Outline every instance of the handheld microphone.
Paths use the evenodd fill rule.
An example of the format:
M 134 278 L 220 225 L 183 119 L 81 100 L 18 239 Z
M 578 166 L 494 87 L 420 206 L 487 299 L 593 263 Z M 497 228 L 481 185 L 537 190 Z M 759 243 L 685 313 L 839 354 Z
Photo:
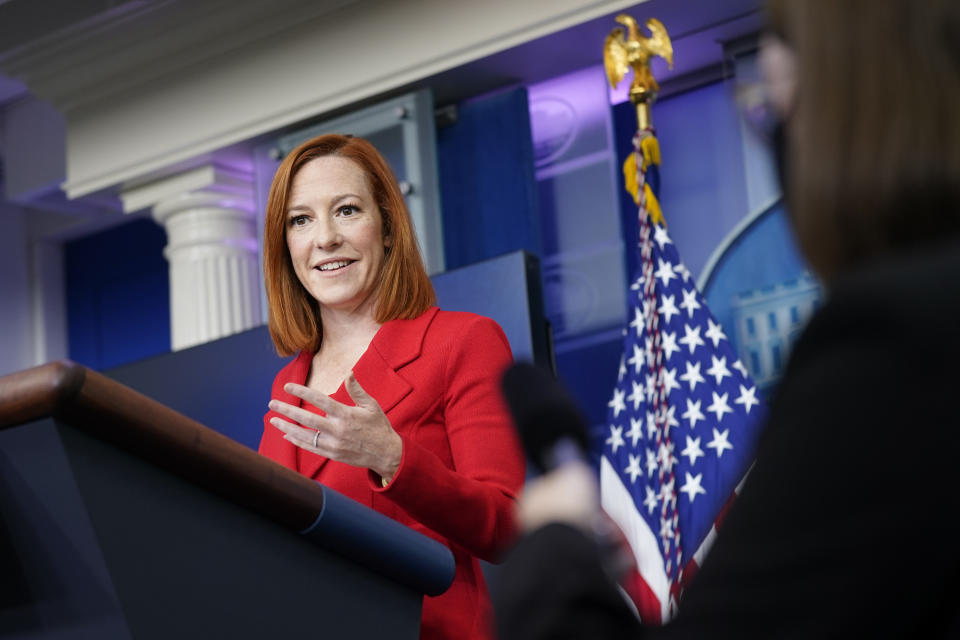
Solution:
M 517 363 L 507 370 L 502 379 L 502 391 L 528 458 L 541 474 L 548 473 L 574 461 L 588 464 L 586 455 L 589 445 L 586 420 L 561 384 L 546 369 L 525 363 Z M 622 531 L 596 504 L 596 515 L 584 524 L 600 549 L 602 565 L 614 583 L 636 566 L 633 554 Z
M 548 472 L 568 462 L 585 461 L 585 453 L 588 449 L 587 422 L 562 385 L 545 369 L 528 363 L 517 363 L 507 370 L 502 379 L 502 391 L 527 456 L 540 473 Z

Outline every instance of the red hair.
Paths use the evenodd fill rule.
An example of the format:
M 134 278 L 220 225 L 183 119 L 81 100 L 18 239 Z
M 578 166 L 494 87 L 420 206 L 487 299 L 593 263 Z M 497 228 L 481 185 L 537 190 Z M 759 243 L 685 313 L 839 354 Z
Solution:
M 416 318 L 436 302 L 434 289 L 423 265 L 409 213 L 396 179 L 386 162 L 372 144 L 361 138 L 332 134 L 314 138 L 301 144 L 282 161 L 271 184 L 266 210 L 264 236 L 264 275 L 269 308 L 268 325 L 272 340 L 279 354 L 285 357 L 302 350 L 317 351 L 323 338 L 319 304 L 301 284 L 294 271 L 286 241 L 286 217 L 291 184 L 298 171 L 311 160 L 326 156 L 338 156 L 352 160 L 364 171 L 373 196 L 382 216 L 384 237 L 392 236 L 392 245 L 386 249 L 375 293 L 377 301 L 375 320 L 381 324 L 393 319 Z

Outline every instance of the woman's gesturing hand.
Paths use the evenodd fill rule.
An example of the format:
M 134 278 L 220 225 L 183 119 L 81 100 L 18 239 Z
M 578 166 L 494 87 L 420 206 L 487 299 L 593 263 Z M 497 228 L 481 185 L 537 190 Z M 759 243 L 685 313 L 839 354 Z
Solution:
M 327 416 L 321 416 L 312 412 L 275 399 L 270 401 L 269 408 L 291 420 L 274 417 L 270 420 L 271 424 L 283 432 L 284 438 L 299 447 L 322 456 L 354 466 L 369 468 L 389 482 L 399 467 L 402 451 L 402 442 L 376 400 L 367 394 L 351 372 L 345 380 L 345 388 L 356 406 L 345 405 L 330 398 L 322 393 L 301 385 L 289 383 L 283 389 L 320 409 Z

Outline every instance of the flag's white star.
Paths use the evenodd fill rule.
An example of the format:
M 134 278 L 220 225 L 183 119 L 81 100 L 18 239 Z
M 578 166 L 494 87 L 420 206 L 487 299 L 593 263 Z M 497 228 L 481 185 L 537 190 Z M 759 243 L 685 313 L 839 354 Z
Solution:
M 668 517 L 663 517 L 661 520 L 661 527 L 659 533 L 662 540 L 669 548 L 669 542 L 673 537 L 673 525 L 672 520 Z
M 692 476 L 689 472 L 685 472 L 686 482 L 680 489 L 681 492 L 687 493 L 689 499 L 692 503 L 697 494 L 706 494 L 706 490 L 701 485 L 702 477 L 703 473 Z
M 686 399 L 687 406 L 687 410 L 681 417 L 688 420 L 690 428 L 693 429 L 697 420 L 705 421 L 705 416 L 700 409 L 702 402 L 701 400 L 693 401 L 689 398 Z
M 705 346 L 705 341 L 701 338 L 700 333 L 702 327 L 698 325 L 694 327 L 685 324 L 684 328 L 685 336 L 678 341 L 679 343 L 687 346 L 690 354 L 693 354 L 697 346 Z
M 646 416 L 646 421 L 648 436 L 648 440 L 653 440 L 657 433 L 657 427 L 655 415 L 652 411 L 647 411 Z
M 616 454 L 617 450 L 620 446 L 625 446 L 625 442 L 622 436 L 623 428 L 622 426 L 610 425 L 610 436 L 606 439 L 605 443 L 611 446 L 613 454 Z
M 673 454 L 673 443 L 664 441 L 660 446 L 658 452 L 658 463 L 665 474 L 669 474 L 672 470 L 674 465 L 678 463 L 677 459 Z
M 682 456 L 686 456 L 689 458 L 691 467 L 696 463 L 696 459 L 705 455 L 700 446 L 701 437 L 693 438 L 686 436 L 686 447 L 681 453 Z
M 661 410 L 662 421 L 667 436 L 671 427 L 679 427 L 679 423 L 675 417 L 675 413 L 676 407 L 673 405 L 663 406 Z
M 625 391 L 621 389 L 617 388 L 614 391 L 614 397 L 608 402 L 608 406 L 613 410 L 615 420 L 618 417 L 619 413 L 626 410 L 625 399 Z
M 657 311 L 665 317 L 665 322 L 668 323 L 671 321 L 673 315 L 678 315 L 680 312 L 675 303 L 675 295 L 661 295 L 661 305 Z
M 664 362 L 669 361 L 672 356 L 675 352 L 680 351 L 680 347 L 677 346 L 676 332 L 665 332 L 661 334 L 662 339 L 661 344 L 661 349 L 664 355 Z
M 717 394 L 716 392 L 712 392 L 713 401 L 710 406 L 707 407 L 707 411 L 716 413 L 718 424 L 722 419 L 724 414 L 733 412 L 728 403 L 728 393 L 724 393 L 722 396 Z
M 692 277 L 689 271 L 683 263 L 680 263 L 674 266 L 674 271 L 681 276 L 684 282 L 688 281 Z
M 629 327 L 635 329 L 636 334 L 638 338 L 639 338 L 644 328 L 644 318 L 640 309 L 639 306 L 634 306 L 634 319 L 629 323 Z
M 688 361 L 686 363 L 686 373 L 680 376 L 680 379 L 690 385 L 690 390 L 693 391 L 697 383 L 705 383 L 705 379 L 700 372 L 701 362 L 692 363 Z
M 652 398 L 654 394 L 655 390 L 655 376 L 652 374 L 647 374 L 645 377 L 645 390 L 647 398 Z
M 632 454 L 628 454 L 628 466 L 623 471 L 630 476 L 631 483 L 635 483 L 638 476 L 642 475 L 642 471 L 640 468 L 640 456 L 635 456 Z
M 705 335 L 707 338 L 711 339 L 715 348 L 717 347 L 720 340 L 726 340 L 727 338 L 723 332 L 721 327 L 718 323 L 714 323 L 711 318 L 707 318 L 708 325 L 708 329 Z
M 638 410 L 641 403 L 643 403 L 645 398 L 644 395 L 643 385 L 634 380 L 631 380 L 632 392 L 626 399 L 632 402 L 634 411 Z
M 675 484 L 675 479 L 673 478 L 663 483 L 659 496 L 661 501 L 669 502 L 672 506 L 675 500 L 674 490 Z
M 656 456 L 654 451 L 650 448 L 646 448 L 646 458 L 647 478 L 651 477 L 653 473 L 657 471 L 658 467 Z
M 646 337 L 644 345 L 644 352 L 646 359 L 647 366 L 652 369 L 654 366 L 654 346 L 652 337 Z
M 675 389 L 681 389 L 680 384 L 676 380 L 677 368 L 671 369 L 664 369 L 663 376 L 663 387 L 664 391 L 667 396 Z
M 656 302 L 654 298 L 644 298 L 641 302 L 643 308 L 641 313 L 644 318 L 651 318 L 656 308 Z
M 634 370 L 634 375 L 639 374 L 644 363 L 644 354 L 639 348 L 637 344 L 633 344 L 633 354 L 631 358 L 627 360 L 627 364 L 631 365 Z
M 626 434 L 627 437 L 631 438 L 632 446 L 636 448 L 639 440 L 642 436 L 642 429 L 643 423 L 642 419 L 630 417 L 630 430 Z
M 744 365 L 741 360 L 737 359 L 735 363 L 732 365 L 734 369 L 738 370 L 744 378 L 750 377 L 748 371 Z
M 618 370 L 618 383 L 622 381 L 627 372 L 625 361 L 625 354 L 621 354 L 621 357 Z
M 732 375 L 726 365 L 726 357 L 717 358 L 716 356 L 711 356 L 712 362 L 712 366 L 706 371 L 707 375 L 712 375 L 715 379 L 715 383 L 718 387 L 723 379 Z
M 707 444 L 707 447 L 716 449 L 717 458 L 721 458 L 725 449 L 733 449 L 733 445 L 728 441 L 729 433 L 729 429 L 724 430 L 723 432 L 719 432 L 715 427 L 713 430 L 713 440 Z
M 661 252 L 663 249 L 665 244 L 670 244 L 671 242 L 670 238 L 665 228 L 659 225 L 655 225 L 654 240 L 659 244 Z
M 701 304 L 697 300 L 697 293 L 696 289 L 682 290 L 683 300 L 679 307 L 686 310 L 688 314 L 688 318 L 692 318 L 693 314 L 695 310 L 701 308 Z
M 661 279 L 663 286 L 667 286 L 670 280 L 677 277 L 674 272 L 670 264 L 666 261 L 662 259 L 658 259 L 658 268 L 654 275 L 657 278 Z
M 748 390 L 744 385 L 739 385 L 740 391 L 740 396 L 735 401 L 736 404 L 743 404 L 747 414 L 749 414 L 752 406 L 759 405 L 760 401 L 755 397 L 756 391 L 756 387 L 752 387 Z
M 643 502 L 643 506 L 647 508 L 648 514 L 652 514 L 654 511 L 658 503 L 658 500 L 656 494 L 648 484 L 645 488 L 646 496 Z

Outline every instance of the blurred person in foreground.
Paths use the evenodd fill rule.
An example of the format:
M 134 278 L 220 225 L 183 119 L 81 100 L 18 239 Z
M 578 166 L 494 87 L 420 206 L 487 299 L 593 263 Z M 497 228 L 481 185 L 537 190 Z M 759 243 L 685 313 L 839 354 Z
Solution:
M 503 589 L 494 593 L 500 640 L 552 638 L 960 637 L 960 564 L 951 547 L 960 536 L 957 463 L 960 441 L 960 147 L 960 4 L 954 0 L 771 0 L 768 7 L 769 28 L 759 55 L 771 104 L 779 117 L 778 156 L 789 215 L 803 252 L 826 286 L 826 300 L 798 341 L 772 403 L 754 467 L 697 576 L 681 598 L 677 618 L 662 628 L 645 627 L 624 603 L 589 527 L 599 510 L 595 475 L 584 465 L 568 465 L 528 485 L 519 507 L 525 535 L 501 572 Z
M 419 255 L 410 217 L 396 180 L 384 159 L 368 141 L 348 136 L 326 135 L 305 142 L 285 158 L 275 174 L 266 211 L 264 268 L 269 304 L 269 330 L 280 355 L 299 354 L 276 375 L 261 442 L 260 453 L 451 547 L 457 565 L 453 584 L 442 596 L 424 598 L 421 638 L 484 639 L 492 635 L 489 598 L 478 558 L 494 561 L 515 536 L 515 497 L 524 480 L 524 457 L 498 390 L 499 376 L 513 361 L 507 339 L 495 321 L 474 314 L 443 311 L 434 306 L 435 294 Z

